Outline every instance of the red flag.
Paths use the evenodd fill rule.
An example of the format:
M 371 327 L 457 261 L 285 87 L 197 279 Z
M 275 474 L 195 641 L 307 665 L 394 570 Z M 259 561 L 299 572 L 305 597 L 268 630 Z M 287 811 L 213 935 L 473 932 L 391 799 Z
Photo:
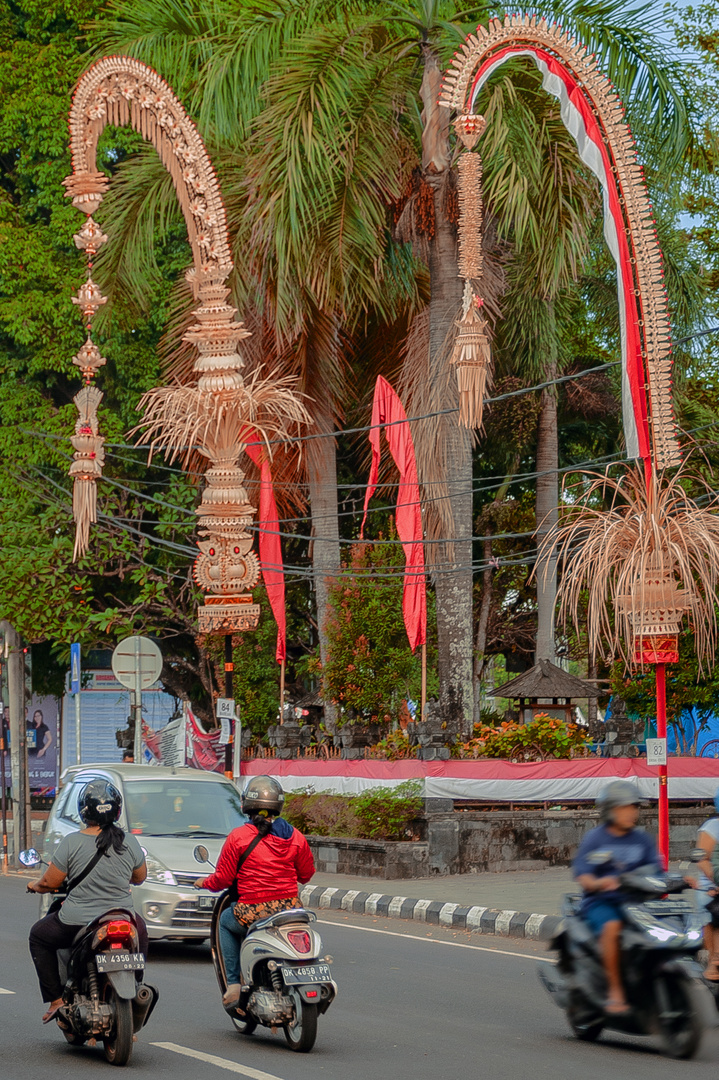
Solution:
M 403 545 L 406 559 L 403 600 L 403 616 L 411 650 L 426 643 L 426 614 L 425 569 L 423 545 L 423 534 L 416 462 L 410 427 L 400 400 L 393 387 L 380 375 L 376 382 L 369 439 L 372 446 L 372 461 L 369 481 L 365 497 L 364 514 L 360 535 L 363 536 L 369 502 L 376 489 L 381 454 L 380 447 L 381 426 L 386 424 L 385 433 L 391 454 L 401 473 L 396 510 L 396 522 L 398 534 Z
M 265 447 L 257 443 L 246 446 L 246 450 L 251 459 L 260 469 L 260 499 L 258 524 L 259 536 L 259 557 L 268 598 L 277 626 L 276 660 L 279 664 L 286 659 L 286 630 L 285 589 L 282 554 L 277 510 L 269 461 Z

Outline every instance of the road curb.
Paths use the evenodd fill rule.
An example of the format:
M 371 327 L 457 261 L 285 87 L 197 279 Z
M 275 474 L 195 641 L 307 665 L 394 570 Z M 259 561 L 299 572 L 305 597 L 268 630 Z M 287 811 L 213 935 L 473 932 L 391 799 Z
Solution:
M 343 910 L 352 913 L 397 918 L 503 937 L 529 938 L 534 940 L 549 941 L 562 921 L 560 916 L 496 909 L 480 906 L 465 906 L 455 903 L 327 887 L 305 886 L 299 894 L 305 908 Z

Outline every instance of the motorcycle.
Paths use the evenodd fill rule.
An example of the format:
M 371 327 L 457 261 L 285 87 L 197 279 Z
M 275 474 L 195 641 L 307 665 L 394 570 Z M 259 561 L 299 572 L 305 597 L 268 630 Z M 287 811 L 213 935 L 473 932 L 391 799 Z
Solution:
M 652 868 L 642 868 L 619 876 L 625 898 L 622 904 L 623 930 L 621 948 L 622 976 L 630 1011 L 620 1014 L 605 1012 L 607 985 L 596 936 L 579 914 L 581 896 L 565 895 L 562 913 L 565 919 L 549 946 L 559 954 L 555 965 L 541 964 L 538 976 L 556 1004 L 565 1011 L 570 1027 L 577 1039 L 595 1042 L 605 1027 L 635 1035 L 658 1035 L 668 1056 L 684 1060 L 695 1055 L 703 1034 L 700 982 L 703 972 L 695 957 L 704 944 L 702 930 L 707 916 L 696 911 L 687 900 L 670 896 L 691 887 L 676 873 L 657 874 Z M 596 853 L 593 861 L 598 869 L 611 858 L 608 853 Z
M 137 925 L 132 910 L 113 909 L 79 930 L 70 948 L 58 951 L 60 975 L 64 983 L 63 1004 L 55 1018 L 67 1042 L 75 1046 L 96 1044 L 98 1038 L 102 1039 L 106 1060 L 114 1065 L 125 1066 L 130 1059 L 136 1034 L 147 1022 L 159 997 L 158 990 L 143 981 L 145 959 L 139 948 Z M 34 848 L 20 853 L 19 859 L 27 868 L 36 866 L 44 862 Z
M 318 1017 L 326 1012 L 337 994 L 337 984 L 331 977 L 332 956 L 322 956 L 323 947 L 320 935 L 311 925 L 316 919 L 315 914 L 299 907 L 272 915 L 252 924 L 241 946 L 240 959 L 243 985 L 239 1003 L 223 1007 L 239 1033 L 250 1036 L 260 1024 L 274 1031 L 282 1026 L 289 1047 L 296 1052 L 310 1052 L 316 1040 Z M 219 943 L 219 920 L 224 910 L 233 904 L 228 890 L 216 899 L 212 916 L 210 941 L 213 963 L 221 994 L 227 990 L 225 966 Z M 204 846 L 199 844 L 194 851 L 195 860 L 214 867 Z

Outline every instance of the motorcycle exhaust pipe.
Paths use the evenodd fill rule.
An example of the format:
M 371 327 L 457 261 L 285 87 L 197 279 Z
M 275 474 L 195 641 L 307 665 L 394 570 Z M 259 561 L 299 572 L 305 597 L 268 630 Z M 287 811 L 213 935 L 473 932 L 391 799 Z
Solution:
M 145 984 L 141 984 L 138 989 L 135 997 L 132 1001 L 133 1031 L 135 1034 L 144 1026 L 157 999 L 158 995 L 157 991 Z

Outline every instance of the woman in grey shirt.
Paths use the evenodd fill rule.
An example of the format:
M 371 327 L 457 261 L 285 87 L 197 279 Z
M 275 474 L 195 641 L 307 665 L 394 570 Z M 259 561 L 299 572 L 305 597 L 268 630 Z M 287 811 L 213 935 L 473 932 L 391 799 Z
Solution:
M 50 913 L 32 926 L 29 939 L 31 955 L 37 971 L 43 1001 L 50 1003 L 42 1022 L 49 1023 L 63 1005 L 57 951 L 70 946 L 78 931 L 95 919 L 114 909 L 134 910 L 130 885 L 143 883 L 147 873 L 144 854 L 135 836 L 126 833 L 116 824 L 122 810 L 122 795 L 109 781 L 97 779 L 89 782 L 78 799 L 78 811 L 86 828 L 66 836 L 59 844 L 43 877 L 28 884 L 28 890 L 38 893 L 54 892 L 83 872 L 99 852 L 102 856 L 88 874 L 67 896 L 58 911 Z M 148 941 L 145 924 L 141 917 L 135 913 L 141 950 L 147 956 Z

